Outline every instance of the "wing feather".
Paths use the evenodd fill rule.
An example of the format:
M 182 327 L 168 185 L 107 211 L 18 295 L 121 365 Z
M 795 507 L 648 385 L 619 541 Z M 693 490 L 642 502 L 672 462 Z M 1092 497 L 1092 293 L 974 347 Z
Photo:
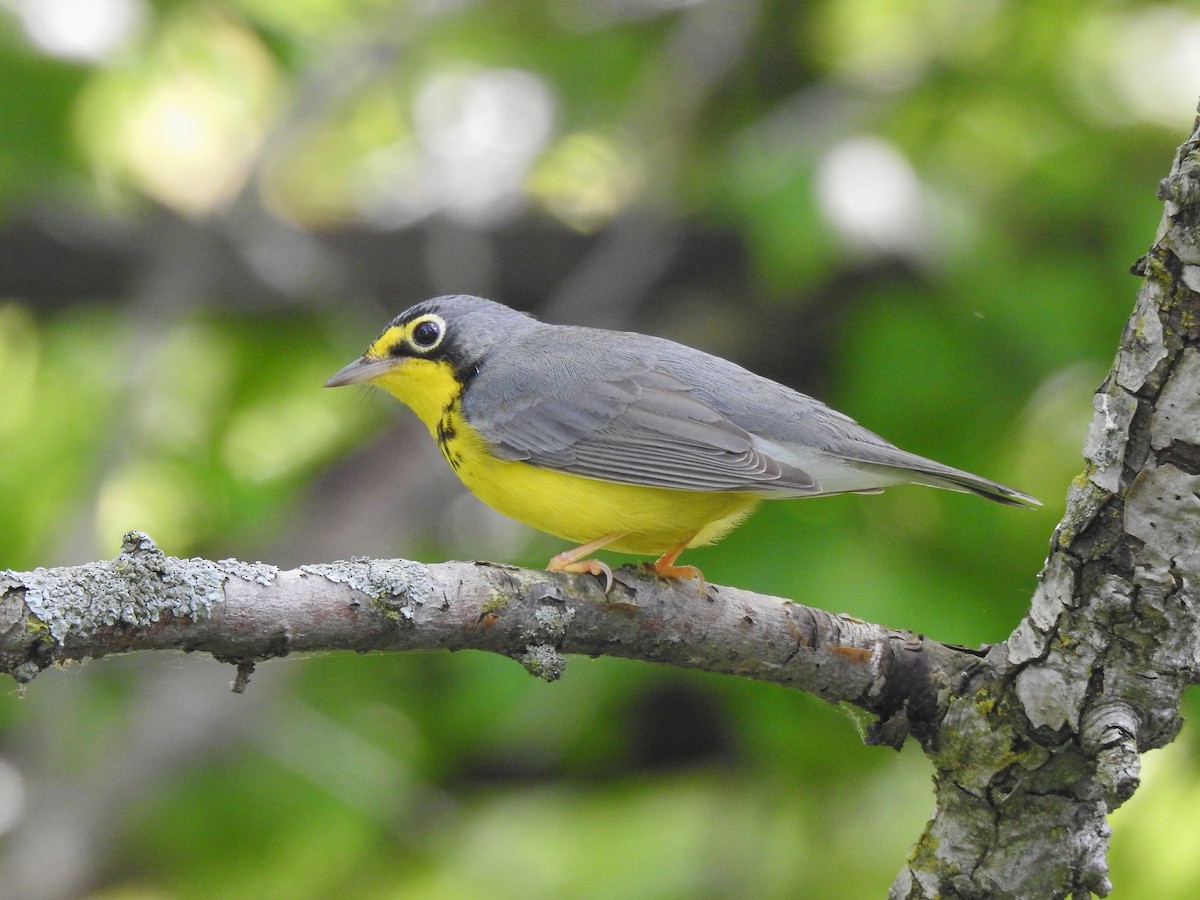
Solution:
M 701 396 L 687 379 L 664 370 L 650 353 L 634 354 L 606 339 L 607 333 L 590 333 L 587 341 L 574 345 L 574 358 L 546 360 L 546 354 L 562 356 L 562 344 L 524 349 L 505 358 L 528 363 L 529 353 L 536 353 L 555 377 L 538 381 L 537 390 L 528 389 L 528 372 L 515 365 L 484 365 L 463 400 L 465 415 L 500 457 L 603 480 L 687 490 L 780 491 L 809 494 L 820 490 L 813 478 L 798 467 L 777 460 L 757 446 L 754 436 Z

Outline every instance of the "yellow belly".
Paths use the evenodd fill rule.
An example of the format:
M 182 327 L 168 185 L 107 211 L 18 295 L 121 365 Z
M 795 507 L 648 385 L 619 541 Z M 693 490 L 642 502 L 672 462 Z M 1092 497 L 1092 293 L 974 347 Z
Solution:
M 609 544 L 608 549 L 642 555 L 662 555 L 687 540 L 688 547 L 711 544 L 723 537 L 761 502 L 761 497 L 744 493 L 687 491 L 607 482 L 546 469 L 526 463 L 500 460 L 488 453 L 483 442 L 460 418 L 455 439 L 444 451 L 460 479 L 480 499 L 493 508 L 532 527 L 580 544 L 617 532 L 623 536 Z

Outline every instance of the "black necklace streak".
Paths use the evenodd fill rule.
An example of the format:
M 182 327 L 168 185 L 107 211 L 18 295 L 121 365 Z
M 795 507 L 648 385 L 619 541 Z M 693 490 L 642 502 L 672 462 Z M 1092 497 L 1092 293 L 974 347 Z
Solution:
M 436 430 L 436 441 L 443 455 L 453 470 L 457 472 L 463 463 L 464 459 L 461 453 L 453 449 L 452 445 L 458 434 L 454 422 L 457 417 L 461 417 L 461 399 L 465 390 L 481 370 L 478 362 L 467 362 L 448 352 L 445 357 L 452 367 L 457 388 L 456 392 L 443 409 Z
M 463 456 L 451 446 L 458 434 L 454 424 L 455 417 L 461 414 L 461 389 L 443 409 L 436 430 L 436 441 L 443 455 L 453 470 L 457 472 L 463 463 Z

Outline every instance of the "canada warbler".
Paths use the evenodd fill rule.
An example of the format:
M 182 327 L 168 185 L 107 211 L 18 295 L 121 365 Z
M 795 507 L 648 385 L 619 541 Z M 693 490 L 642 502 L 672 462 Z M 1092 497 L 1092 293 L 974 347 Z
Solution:
M 418 414 L 461 481 L 481 500 L 510 517 L 580 545 L 551 559 L 549 571 L 601 574 L 611 586 L 611 570 L 589 555 L 602 548 L 657 557 L 653 570 L 665 577 L 701 577 L 696 567 L 675 564 L 684 548 L 715 543 L 765 500 L 850 492 L 875 493 L 893 484 L 912 483 L 969 492 L 1009 505 L 1040 505 L 1036 499 L 1005 486 L 900 449 L 818 401 L 718 357 L 668 340 L 634 333 L 547 324 L 490 300 L 458 294 L 422 301 L 393 319 L 362 356 L 329 378 L 326 388 L 369 382 L 388 391 Z

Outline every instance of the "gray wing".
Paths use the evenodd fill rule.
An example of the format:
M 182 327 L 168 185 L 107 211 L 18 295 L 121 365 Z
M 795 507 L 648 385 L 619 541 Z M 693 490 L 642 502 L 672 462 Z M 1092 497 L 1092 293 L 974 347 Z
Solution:
M 500 457 L 607 481 L 691 490 L 725 490 L 789 496 L 847 492 L 875 492 L 888 486 L 912 482 L 973 493 L 1011 505 L 1039 505 L 1037 500 L 1000 484 L 900 449 L 846 416 L 813 399 L 720 358 L 667 340 L 607 331 L 557 326 L 545 326 L 512 339 L 502 360 L 487 359 L 463 398 L 464 414 Z
M 502 363 L 488 359 L 462 399 L 465 416 L 502 458 L 608 481 L 690 490 L 780 491 L 799 494 L 820 492 L 815 479 L 797 466 L 782 462 L 760 448 L 753 435 L 696 392 L 692 379 L 706 377 L 704 371 L 673 374 L 661 362 L 665 350 L 669 358 L 691 349 L 639 336 L 635 349 L 618 333 L 549 326 L 542 332 L 508 346 Z M 725 362 L 697 351 L 691 351 L 700 361 Z

